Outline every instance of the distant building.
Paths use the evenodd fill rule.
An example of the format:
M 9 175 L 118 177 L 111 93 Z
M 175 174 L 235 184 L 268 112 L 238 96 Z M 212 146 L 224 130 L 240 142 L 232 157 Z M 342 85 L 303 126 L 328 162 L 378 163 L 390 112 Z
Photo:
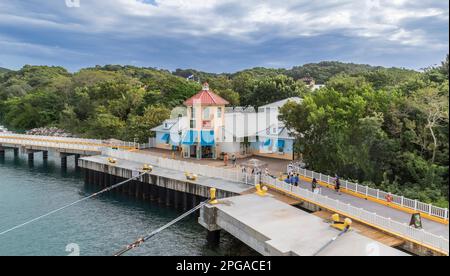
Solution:
M 315 83 L 315 80 L 311 77 L 304 77 L 300 79 L 300 81 L 304 82 L 306 86 L 310 87 L 310 88 L 314 87 Z
M 315 80 L 311 77 L 308 76 L 308 77 L 301 78 L 300 81 L 301 81 L 313 91 L 317 90 L 325 86 L 324 84 L 316 84 Z
M 259 107 L 257 112 L 252 108 L 237 107 L 227 108 L 228 102 L 210 90 L 206 82 L 201 91 L 183 103 L 187 108 L 187 116 L 180 116 L 179 118 L 166 120 L 163 124 L 153 129 L 156 134 L 156 148 L 181 150 L 184 158 L 195 158 L 200 159 L 209 158 L 213 159 L 220 158 L 223 153 L 227 153 L 229 156 L 234 155 L 239 158 L 254 155 L 291 160 L 294 156 L 293 146 L 295 138 L 292 131 L 286 128 L 283 123 L 278 120 L 279 108 L 289 101 L 301 102 L 301 98 L 290 98 Z

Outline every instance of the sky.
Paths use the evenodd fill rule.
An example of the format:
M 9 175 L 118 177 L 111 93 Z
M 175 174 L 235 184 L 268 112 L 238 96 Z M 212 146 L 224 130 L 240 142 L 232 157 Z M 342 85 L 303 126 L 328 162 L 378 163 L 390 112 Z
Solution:
M 404 67 L 418 70 L 441 62 L 449 51 L 449 2 L 444 0 L 216 0 L 26 0 L 17 1 L 0 0 L 0 67 L 19 69 L 25 64 L 63 66 L 71 71 L 96 65 L 117 64 L 167 69 L 188 68 L 211 72 L 232 72 L 254 67 L 289 68 L 307 63 L 331 60 L 386 66 Z

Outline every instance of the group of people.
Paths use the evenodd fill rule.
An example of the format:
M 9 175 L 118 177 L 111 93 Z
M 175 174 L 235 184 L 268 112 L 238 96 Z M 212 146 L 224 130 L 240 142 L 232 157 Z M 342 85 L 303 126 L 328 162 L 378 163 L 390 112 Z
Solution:
M 298 186 L 300 181 L 300 177 L 298 173 L 294 173 L 292 171 L 288 173 L 287 177 L 284 181 L 289 184 L 296 186 Z M 317 178 L 313 178 L 311 182 L 311 189 L 313 193 L 320 193 L 320 188 L 318 184 Z M 338 178 L 337 174 L 334 180 L 334 188 L 336 192 L 336 193 L 340 194 L 340 187 L 341 185 L 339 177 Z
M 300 179 L 300 177 L 298 173 L 289 172 L 287 177 L 284 181 L 289 184 L 296 186 L 298 186 Z
M 236 167 L 237 165 L 237 159 L 236 155 L 233 154 L 231 157 L 232 167 Z M 224 166 L 228 166 L 228 164 L 229 158 L 228 153 L 225 153 L 223 157 L 224 162 Z

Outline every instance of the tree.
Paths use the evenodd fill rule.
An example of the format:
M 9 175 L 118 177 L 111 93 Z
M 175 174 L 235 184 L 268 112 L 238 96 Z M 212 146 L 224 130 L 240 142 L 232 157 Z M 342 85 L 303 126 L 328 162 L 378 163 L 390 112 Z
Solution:
M 146 106 L 143 116 L 133 116 L 129 119 L 128 124 L 127 130 L 125 136 L 126 140 L 132 140 L 135 138 L 137 138 L 139 142 L 144 143 L 148 142 L 148 138 L 154 135 L 151 131 L 151 129 L 161 124 L 162 122 L 170 117 L 170 109 L 166 108 L 162 106 Z
M 425 118 L 426 122 L 424 126 L 429 132 L 432 138 L 432 154 L 431 163 L 434 164 L 436 155 L 436 150 L 438 146 L 438 138 L 435 132 L 435 128 L 442 126 L 442 123 L 448 122 L 449 116 L 449 105 L 448 88 L 446 93 L 442 93 L 436 88 L 430 87 L 418 90 L 411 98 L 411 104 L 417 111 L 422 112 Z
M 254 85 L 253 90 L 249 98 L 249 102 L 252 106 L 257 107 L 280 100 L 285 99 L 291 97 L 299 97 L 307 93 L 309 91 L 306 87 L 302 82 L 298 82 L 291 78 L 283 75 L 278 75 L 274 77 L 266 77 L 258 81 Z

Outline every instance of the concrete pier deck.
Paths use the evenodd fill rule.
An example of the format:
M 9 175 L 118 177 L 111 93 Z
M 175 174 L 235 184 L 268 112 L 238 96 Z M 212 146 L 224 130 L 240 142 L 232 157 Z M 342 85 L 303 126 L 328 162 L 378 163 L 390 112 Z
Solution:
M 219 204 L 204 206 L 198 222 L 210 230 L 223 229 L 263 255 L 274 256 L 282 255 L 287 256 L 310 256 L 316 254 L 319 249 L 326 244 L 340 232 L 318 217 L 282 202 L 269 195 L 262 197 L 255 194 L 249 194 L 220 200 Z M 316 255 L 331 256 L 347 255 L 362 256 L 403 256 L 407 254 L 361 235 L 354 229 L 342 236 Z
M 244 184 L 200 175 L 196 181 L 187 180 L 184 174 L 185 172 L 172 170 L 154 166 L 150 175 L 172 180 L 181 183 L 189 183 L 195 185 L 202 190 L 200 196 L 209 197 L 209 188 L 216 188 L 218 192 L 218 197 L 226 197 L 241 194 L 254 187 Z M 141 171 L 144 163 L 120 159 L 119 158 L 115 164 L 108 163 L 108 156 L 93 156 L 89 157 L 84 157 L 80 159 L 80 167 L 104 172 L 105 166 L 110 169 L 115 168 L 123 170 L 128 173 L 134 171 Z M 117 172 L 116 170 L 115 174 L 122 174 L 125 172 Z M 119 175 L 117 176 L 128 177 L 128 175 Z

